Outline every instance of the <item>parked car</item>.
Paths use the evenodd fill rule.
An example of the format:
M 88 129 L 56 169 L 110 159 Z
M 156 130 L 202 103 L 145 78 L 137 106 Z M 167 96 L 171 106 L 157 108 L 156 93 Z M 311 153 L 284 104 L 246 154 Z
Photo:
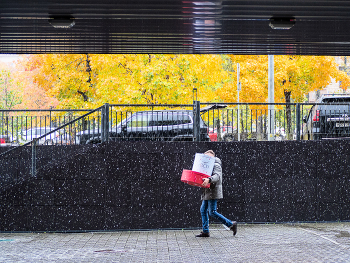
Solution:
M 187 110 L 173 110 L 171 111 L 142 111 L 134 113 L 130 117 L 125 119 L 115 127 L 110 128 L 109 135 L 109 139 L 112 141 L 135 141 L 140 140 L 163 141 L 193 141 L 193 126 L 194 122 L 193 117 L 193 111 Z M 101 129 L 96 129 L 92 130 L 85 130 L 76 134 L 76 144 L 82 144 L 97 143 L 101 142 Z M 207 133 L 207 127 L 201 117 L 200 122 L 200 135 L 201 141 L 209 141 L 209 137 Z
M 325 94 L 318 100 L 316 105 L 312 106 L 307 116 L 303 117 L 302 139 L 307 140 L 318 140 L 326 138 L 337 138 L 350 137 L 350 94 Z
M 57 129 L 54 127 L 38 127 L 22 131 L 18 137 L 18 144 L 24 144 L 31 141 L 36 138 L 38 138 L 55 129 Z M 70 140 L 68 134 L 61 133 L 58 131 L 56 131 L 40 139 L 37 143 L 39 145 L 49 145 L 64 144 L 68 144 Z

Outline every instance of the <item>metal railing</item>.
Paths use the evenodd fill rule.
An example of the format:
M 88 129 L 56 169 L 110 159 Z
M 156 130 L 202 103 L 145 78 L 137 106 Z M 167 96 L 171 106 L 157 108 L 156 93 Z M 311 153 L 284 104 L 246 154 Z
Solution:
M 16 142 L 16 146 L 8 148 L 0 148 L 0 185 L 1 187 L 0 194 L 23 183 L 25 181 L 32 177 L 36 177 L 38 170 L 43 169 L 46 167 L 50 167 L 56 162 L 63 162 L 69 157 L 62 155 L 60 156 L 59 160 L 53 159 L 50 161 L 41 162 L 41 166 L 36 166 L 40 160 L 37 156 L 38 147 L 46 147 L 44 146 L 37 146 L 43 142 L 50 140 L 55 144 L 54 141 L 59 142 L 56 144 L 62 144 L 62 140 L 64 139 L 66 144 L 74 144 L 76 141 L 75 137 L 76 131 L 82 130 L 85 128 L 89 128 L 89 121 L 92 121 L 92 125 L 96 123 L 99 131 L 101 125 L 99 121 L 105 117 L 103 114 L 103 106 L 68 121 L 58 127 L 53 128 L 42 134 L 34 134 L 38 136 L 30 138 L 31 140 L 20 145 Z M 24 152 L 24 157 L 28 151 L 28 146 L 31 146 L 31 158 L 27 159 L 20 157 Z M 85 149 L 79 149 L 75 153 L 75 155 L 82 154 Z M 22 168 L 20 173 L 16 175 L 16 166 Z M 54 149 L 50 149 L 50 151 L 54 151 Z M 39 129 L 41 127 L 35 127 Z
M 13 146 L 22 145 L 40 136 L 48 133 L 58 127 L 70 122 L 83 114 L 90 112 L 92 110 L 57 110 L 52 109 L 48 110 L 0 110 L 0 135 L 7 135 Z M 74 144 L 74 137 L 75 130 L 69 127 L 71 129 L 66 129 L 59 134 L 53 134 L 48 137 L 44 137 L 45 140 L 41 140 L 38 144 Z M 84 129 L 91 126 L 100 126 L 100 120 L 94 116 L 88 116 L 81 121 L 77 127 Z
M 103 130 L 101 134 L 101 139 L 96 133 L 92 135 L 91 131 L 87 130 L 78 134 L 80 144 L 103 141 L 135 141 L 142 140 L 165 141 L 194 141 L 193 128 L 194 120 L 192 104 L 176 104 L 156 105 L 134 104 L 129 105 L 119 104 L 110 105 L 106 104 L 104 109 L 106 116 L 103 120 L 107 124 L 101 126 Z M 207 130 L 203 131 L 204 125 L 203 123 L 202 131 L 204 134 Z M 106 129 L 109 132 L 105 133 Z
M 98 108 L 80 116 L 72 120 L 68 121 L 64 124 L 58 127 L 52 128 L 45 127 L 46 132 L 35 134 L 29 139 L 31 140 L 19 145 L 18 142 L 12 147 L 5 151 L 0 154 L 0 158 L 11 158 L 11 154 L 15 152 L 23 149 L 27 146 L 31 146 L 31 175 L 35 177 L 37 169 L 36 163 L 37 157 L 37 145 L 53 145 L 62 144 L 63 139 L 66 144 L 76 144 L 76 131 L 82 130 L 84 126 L 89 127 L 84 124 L 84 120 L 93 120 L 92 124 L 96 122 L 96 119 L 99 120 L 103 119 L 103 109 L 106 107 L 104 106 Z M 31 128 L 32 130 L 36 129 L 40 131 L 41 127 Z M 98 131 L 100 131 L 100 125 L 101 124 L 97 123 Z M 53 143 L 44 143 L 49 141 Z M 15 154 L 13 158 L 17 158 Z M 43 168 L 44 166 L 40 167 Z
M 257 140 L 272 140 L 298 140 L 301 138 L 302 126 L 302 121 L 301 116 L 312 107 L 306 104 L 290 103 L 273 103 L 274 109 L 272 110 L 267 109 L 270 103 L 221 103 L 221 108 L 206 112 L 202 116 L 208 127 L 208 131 L 211 141 L 234 141 Z M 212 103 L 203 103 L 200 105 L 215 105 Z
M 273 110 L 269 110 L 269 103 L 201 103 L 195 100 L 193 104 L 155 105 L 134 104 L 130 105 L 116 104 L 112 105 L 106 104 L 94 110 L 48 110 L 50 117 L 44 116 L 40 122 L 38 116 L 26 115 L 19 111 L 0 111 L 1 117 L 0 132 L 6 131 L 7 137 L 13 138 L 13 147 L 0 149 L 0 162 L 9 159 L 18 159 L 17 155 L 10 156 L 17 151 L 29 149 L 25 146 L 31 146 L 31 154 L 30 175 L 35 176 L 38 170 L 37 163 L 37 147 L 43 145 L 66 145 L 104 143 L 110 141 L 138 141 L 142 140 L 163 141 L 227 141 L 266 140 L 292 140 L 309 139 L 314 140 L 335 138 L 350 139 L 350 104 L 338 103 L 327 104 L 323 103 L 309 104 L 288 103 L 290 104 L 278 103 L 274 104 Z M 48 163 L 38 168 L 40 169 L 52 164 Z M 1 180 L 12 177 L 2 175 Z M 22 178 L 17 178 L 16 183 L 20 182 Z M 33 135 L 33 131 L 39 131 L 38 133 Z M 32 130 L 29 137 L 28 129 Z M 73 118 L 73 114 L 80 115 Z M 28 113 L 38 112 L 33 110 Z
M 64 145 L 98 143 L 109 141 L 133 141 L 142 140 L 165 141 L 228 141 L 263 140 L 288 140 L 338 138 L 350 137 L 350 119 L 346 115 L 350 113 L 348 104 L 340 104 L 348 108 L 334 108 L 334 102 L 332 110 L 327 109 L 315 110 L 318 105 L 328 105 L 313 103 L 273 103 L 273 110 L 268 109 L 269 103 L 201 103 L 195 100 L 193 104 L 177 104 L 167 105 L 133 104 L 128 105 L 120 104 L 106 104 L 93 113 L 89 110 L 44 110 L 8 111 L 0 110 L 0 134 L 11 138 L 12 146 L 27 144 L 36 138 L 37 145 Z M 83 113 L 90 113 L 77 118 Z M 322 113 L 319 117 L 314 115 Z

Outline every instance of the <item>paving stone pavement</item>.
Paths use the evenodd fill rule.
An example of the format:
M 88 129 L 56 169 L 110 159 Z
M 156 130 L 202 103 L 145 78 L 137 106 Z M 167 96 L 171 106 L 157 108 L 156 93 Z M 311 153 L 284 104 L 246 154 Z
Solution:
M 350 223 L 339 222 L 341 223 L 313 223 L 291 224 L 238 224 L 238 232 L 235 237 L 221 225 L 211 225 L 211 238 L 195 238 L 200 230 L 170 230 L 136 231 L 94 232 L 74 233 L 0 233 L 0 262 L 138 262 L 201 262 L 315 262 L 350 262 Z

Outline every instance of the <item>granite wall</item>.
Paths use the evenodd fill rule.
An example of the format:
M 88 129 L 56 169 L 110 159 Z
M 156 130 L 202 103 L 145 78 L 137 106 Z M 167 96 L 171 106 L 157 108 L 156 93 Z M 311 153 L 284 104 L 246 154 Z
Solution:
M 187 185 L 180 181 L 182 169 L 191 169 L 195 153 L 210 149 L 214 150 L 223 163 L 224 199 L 218 202 L 218 211 L 230 219 L 242 222 L 278 222 L 350 220 L 350 173 L 348 168 L 350 164 L 350 145 L 348 141 L 286 141 L 282 142 L 235 142 L 231 143 L 185 142 L 112 142 L 108 144 L 79 146 L 37 146 L 38 170 L 36 177 L 30 176 L 31 148 L 27 146 L 0 159 L 0 231 L 65 231 L 131 229 L 189 228 L 201 226 L 200 207 L 200 188 Z M 7 150 L 2 146 L 0 152 Z

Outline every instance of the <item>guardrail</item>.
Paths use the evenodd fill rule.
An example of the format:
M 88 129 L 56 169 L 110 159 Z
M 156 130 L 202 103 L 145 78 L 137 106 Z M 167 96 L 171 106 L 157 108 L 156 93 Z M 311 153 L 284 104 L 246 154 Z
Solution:
M 58 110 L 53 109 L 47 110 L 0 110 L 0 135 L 6 135 L 11 144 L 15 146 L 18 145 L 22 145 L 42 135 L 46 134 L 54 129 L 72 121 L 83 114 L 90 112 L 90 109 L 82 110 L 64 110 L 66 109 Z M 64 133 L 60 134 L 55 134 L 49 137 L 44 141 L 40 141 L 40 144 L 73 144 L 74 136 L 74 129 L 66 129 Z M 78 126 L 84 129 L 94 125 L 100 125 L 100 120 L 94 116 L 87 116 Z
M 71 131 L 82 130 L 83 120 L 87 118 L 98 119 L 102 119 L 104 106 L 103 106 L 93 110 L 89 111 L 89 112 L 78 117 L 58 127 L 50 129 L 44 134 L 34 134 L 39 135 L 34 138 L 31 138 L 31 140 L 20 145 L 17 145 L 5 151 L 0 154 L 0 158 L 3 158 L 18 150 L 22 149 L 26 146 L 31 146 L 32 148 L 31 176 L 36 176 L 36 147 L 41 144 L 45 145 L 45 143 L 39 143 L 42 142 L 46 142 L 49 140 L 53 142 L 58 139 L 61 140 L 64 138 L 68 140 L 66 141 L 73 142 L 76 140 L 74 135 L 73 139 L 67 139 L 71 135 L 66 131 Z M 69 144 L 74 144 L 72 143 L 66 143 Z M 97 114 L 94 116 L 95 112 Z M 62 144 L 62 141 L 59 142 Z M 53 145 L 53 143 L 49 145 Z M 100 125 L 97 126 L 100 127 Z
M 349 113 L 350 105 L 345 103 L 320 104 L 276 103 L 273 110 L 268 110 L 270 103 L 201 103 L 195 100 L 193 104 L 155 105 L 135 104 L 130 105 L 118 104 L 111 105 L 107 104 L 93 110 L 75 110 L 71 111 L 59 110 L 48 110 L 50 118 L 41 122 L 35 121 L 37 126 L 33 127 L 33 118 L 38 119 L 34 116 L 11 115 L 1 118 L 6 124 L 0 123 L 3 131 L 6 126 L 7 135 L 12 130 L 11 138 L 17 138 L 13 142 L 11 148 L 0 154 L 0 158 L 4 158 L 13 152 L 27 146 L 32 146 L 32 152 L 31 175 L 36 175 L 36 146 L 41 145 L 64 145 L 101 143 L 111 141 L 219 141 L 273 140 L 328 139 L 350 139 L 350 118 Z M 68 112 L 80 113 L 88 111 L 88 112 L 73 119 L 63 116 Z M 23 127 L 28 128 L 28 123 L 31 123 L 30 130 L 39 130 L 38 134 L 31 133 L 28 137 L 28 130 L 23 131 Z M 30 140 L 20 142 L 18 134 Z M 6 113 L 20 112 L 16 111 L 1 111 L 2 116 Z M 57 127 L 53 127 L 54 122 L 63 124 Z M 323 107 L 331 104 L 331 108 Z M 59 113 L 53 116 L 52 112 Z M 16 126 L 20 123 L 25 125 Z M 17 127 L 9 129 L 7 127 Z M 323 108 L 318 107 L 321 104 Z
M 302 117 L 312 106 L 312 104 L 286 103 L 273 103 L 274 109 L 269 111 L 268 107 L 272 103 L 224 103 L 220 104 L 206 103 L 201 103 L 201 105 L 220 105 L 221 107 L 212 111 L 207 111 L 202 117 L 208 126 L 208 130 L 211 141 L 220 141 L 263 140 L 300 140 L 302 132 Z
M 87 110 L 0 110 L 0 135 L 4 135 L 11 140 L 10 144 L 14 146 L 24 144 L 40 137 L 41 139 L 36 140 L 38 145 L 64 145 L 94 143 L 125 140 L 132 141 L 143 140 L 166 141 L 232 141 L 255 140 L 290 140 L 336 138 L 350 137 L 350 119 L 347 115 L 350 110 L 342 109 L 322 112 L 314 110 L 317 105 L 328 105 L 313 103 L 273 103 L 273 110 L 268 109 L 269 103 L 201 103 L 195 100 L 193 104 L 154 105 L 150 104 L 106 104 L 99 108 L 102 112 L 92 114 Z M 349 107 L 348 104 L 334 103 L 330 105 L 341 105 Z M 86 112 L 90 113 L 79 119 L 76 118 Z M 314 116 L 321 113 L 321 117 Z M 56 129 L 63 126 L 64 128 Z

